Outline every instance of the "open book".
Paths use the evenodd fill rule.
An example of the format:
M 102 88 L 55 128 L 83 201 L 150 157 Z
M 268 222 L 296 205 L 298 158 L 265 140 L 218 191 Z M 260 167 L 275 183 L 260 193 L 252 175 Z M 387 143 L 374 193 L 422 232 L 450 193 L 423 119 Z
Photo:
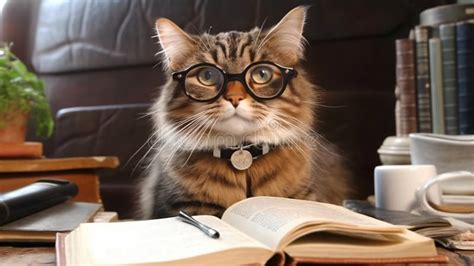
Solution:
M 444 262 L 446 258 L 438 256 L 432 240 L 409 231 L 402 227 L 392 225 L 351 211 L 335 205 L 307 201 L 270 197 L 254 197 L 239 202 L 228 208 L 221 219 L 213 216 L 194 216 L 197 220 L 219 231 L 220 238 L 212 239 L 193 226 L 183 222 L 177 218 L 98 224 L 83 224 L 67 236 L 58 238 L 58 265 L 84 265 L 105 264 L 136 265 L 140 264 L 167 265 L 175 264 L 190 265 L 219 265 L 264 264 L 270 261 L 279 264 L 288 264 L 300 262 L 359 262 L 363 263 L 392 262 Z

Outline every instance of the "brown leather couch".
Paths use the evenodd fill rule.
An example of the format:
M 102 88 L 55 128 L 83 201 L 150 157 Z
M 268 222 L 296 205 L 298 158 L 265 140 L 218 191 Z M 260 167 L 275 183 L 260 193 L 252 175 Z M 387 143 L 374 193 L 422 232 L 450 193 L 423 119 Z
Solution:
M 47 157 L 106 155 L 118 155 L 122 164 L 118 171 L 102 173 L 101 190 L 106 209 L 118 211 L 122 218 L 130 217 L 133 210 L 134 187 L 146 164 L 141 159 L 149 147 L 146 143 L 151 131 L 150 121 L 144 114 L 158 93 L 164 77 L 155 55 L 157 48 L 152 25 L 157 17 L 168 17 L 188 31 L 195 33 L 210 29 L 211 33 L 229 30 L 248 30 L 255 26 L 275 24 L 292 7 L 303 4 L 311 6 L 305 31 L 308 42 L 305 64 L 313 79 L 324 91 L 324 105 L 317 111 L 320 119 L 318 129 L 324 136 L 338 145 L 349 162 L 354 174 L 354 183 L 360 199 L 373 193 L 373 167 L 379 163 L 376 151 L 386 136 L 394 134 L 394 106 L 395 62 L 394 39 L 407 37 L 410 28 L 418 22 L 418 14 L 427 7 L 454 2 L 446 0 L 300 0 L 296 1 L 280 0 L 195 0 L 89 0 L 41 0 L 9 0 L 4 7 L 0 22 L 0 39 L 15 43 L 13 49 L 46 83 L 46 92 L 57 120 L 54 137 L 45 141 Z

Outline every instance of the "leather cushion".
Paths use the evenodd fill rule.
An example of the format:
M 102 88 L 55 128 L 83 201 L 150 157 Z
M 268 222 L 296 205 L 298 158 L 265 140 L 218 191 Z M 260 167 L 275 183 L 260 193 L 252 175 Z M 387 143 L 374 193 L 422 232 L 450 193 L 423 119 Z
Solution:
M 154 55 L 158 48 L 154 37 L 154 22 L 157 17 L 168 17 L 188 31 L 195 33 L 210 29 L 212 33 L 231 30 L 248 30 L 265 22 L 266 27 L 273 25 L 290 9 L 299 5 L 311 5 L 308 16 L 310 21 L 307 25 L 305 37 L 310 41 L 348 38 L 358 36 L 384 35 L 393 31 L 404 21 L 409 10 L 407 1 L 395 0 L 391 1 L 363 0 L 356 1 L 336 0 L 315 1 L 307 0 L 290 1 L 282 0 L 240 0 L 237 5 L 235 1 L 225 0 L 195 1 L 191 0 L 162 0 L 158 1 L 146 0 L 141 1 L 125 0 L 76 1 L 43 0 L 40 4 L 36 30 L 34 34 L 33 65 L 38 73 L 56 73 L 157 63 Z M 229 18 L 229 15 L 236 16 L 237 19 Z M 359 14 L 372 14 L 362 16 Z

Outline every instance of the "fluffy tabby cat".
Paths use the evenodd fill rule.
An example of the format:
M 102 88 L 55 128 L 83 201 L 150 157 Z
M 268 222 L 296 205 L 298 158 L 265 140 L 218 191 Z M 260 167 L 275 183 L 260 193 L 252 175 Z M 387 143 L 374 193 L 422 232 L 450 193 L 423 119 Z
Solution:
M 318 102 L 318 89 L 308 81 L 307 75 L 300 65 L 304 50 L 304 39 L 302 35 L 306 12 L 306 7 L 297 7 L 289 12 L 279 23 L 266 31 L 256 28 L 248 32 L 229 31 L 213 35 L 206 33 L 199 36 L 189 35 L 168 19 L 161 18 L 156 21 L 157 34 L 162 48 L 163 62 L 169 79 L 152 109 L 155 128 L 154 141 L 148 175 L 142 181 L 139 194 L 140 217 L 145 219 L 172 216 L 182 209 L 192 214 L 210 214 L 220 216 L 228 206 L 247 197 L 263 195 L 312 200 L 340 204 L 349 191 L 345 171 L 339 162 L 339 158 L 312 128 L 317 118 L 314 112 Z M 224 84 L 222 77 L 215 79 L 219 71 L 204 67 L 190 74 L 181 72 L 201 63 L 213 64 L 226 73 L 242 73 L 250 63 L 268 61 L 287 69 L 296 70 L 297 74 L 288 78 L 288 83 L 280 96 L 269 100 L 255 99 L 243 83 L 249 80 L 247 85 L 265 95 L 268 86 L 282 83 L 282 74 L 276 65 L 251 69 L 244 79 L 228 81 L 219 96 L 211 101 L 196 101 L 193 97 L 200 97 L 216 90 L 216 83 Z M 247 170 L 237 170 L 227 159 L 213 157 L 213 148 L 237 146 L 244 143 L 270 144 L 272 148 L 268 153 L 254 160 L 252 165 Z M 171 75 L 179 71 L 178 79 L 187 74 L 185 82 L 181 82 Z M 194 90 L 190 94 L 184 87 Z

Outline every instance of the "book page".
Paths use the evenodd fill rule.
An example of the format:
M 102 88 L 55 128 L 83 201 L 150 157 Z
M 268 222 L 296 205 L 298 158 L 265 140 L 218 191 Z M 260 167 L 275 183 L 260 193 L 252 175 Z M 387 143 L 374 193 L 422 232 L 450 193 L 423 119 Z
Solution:
M 370 239 L 366 238 L 367 236 L 355 234 L 340 234 L 337 232 L 322 232 L 315 234 L 310 234 L 298 239 L 285 248 L 285 252 L 289 255 L 295 257 L 308 257 L 345 258 L 349 257 L 354 258 L 395 258 L 418 257 L 425 257 L 436 256 L 437 253 L 432 240 L 421 236 L 406 229 L 403 234 L 398 235 L 399 241 L 386 241 L 383 236 L 375 235 Z M 333 252 L 339 250 L 343 250 L 343 252 Z
M 273 252 L 262 244 L 252 239 L 213 216 L 194 216 L 194 218 L 220 232 L 220 238 L 216 239 L 211 238 L 195 227 L 181 221 L 177 217 L 156 220 L 109 223 L 97 223 L 81 224 L 79 229 L 66 237 L 66 241 L 70 254 L 66 254 L 66 260 L 74 265 L 83 263 L 98 264 L 125 264 L 168 263 L 214 253 L 218 253 L 240 248 L 261 250 L 259 259 L 264 262 L 272 256 Z M 86 249 L 80 252 L 79 249 Z
M 286 243 L 284 238 L 288 238 L 293 233 L 302 235 L 311 231 L 315 231 L 314 226 L 320 225 L 324 224 L 327 229 L 329 224 L 339 229 L 352 229 L 353 231 L 379 233 L 400 233 L 404 229 L 348 210 L 342 207 L 334 205 L 316 202 L 273 197 L 254 197 L 239 202 L 228 208 L 221 219 L 275 250 L 281 250 Z

